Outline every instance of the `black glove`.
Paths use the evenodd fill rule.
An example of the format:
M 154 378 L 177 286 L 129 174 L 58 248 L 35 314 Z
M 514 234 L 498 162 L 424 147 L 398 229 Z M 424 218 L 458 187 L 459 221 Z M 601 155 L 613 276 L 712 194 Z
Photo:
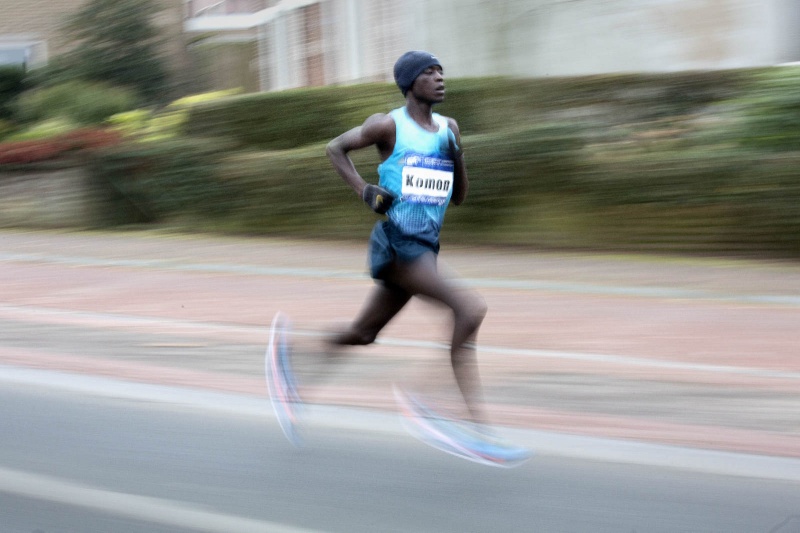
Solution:
M 379 186 L 371 184 L 367 184 L 363 190 L 362 198 L 372 210 L 379 214 L 385 214 L 391 206 L 394 200 L 394 196 L 387 190 Z

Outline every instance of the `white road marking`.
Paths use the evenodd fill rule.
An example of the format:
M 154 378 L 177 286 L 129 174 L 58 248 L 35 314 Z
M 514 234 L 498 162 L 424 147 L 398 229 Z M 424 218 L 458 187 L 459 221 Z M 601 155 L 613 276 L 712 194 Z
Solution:
M 117 492 L 85 485 L 75 482 L 53 477 L 0 467 L 0 491 L 22 497 L 88 509 L 118 516 L 169 526 L 192 529 L 199 532 L 212 533 L 263 533 L 268 531 L 275 533 L 321 533 L 320 531 L 294 527 L 274 522 L 241 517 L 210 511 L 187 503 L 138 495 Z

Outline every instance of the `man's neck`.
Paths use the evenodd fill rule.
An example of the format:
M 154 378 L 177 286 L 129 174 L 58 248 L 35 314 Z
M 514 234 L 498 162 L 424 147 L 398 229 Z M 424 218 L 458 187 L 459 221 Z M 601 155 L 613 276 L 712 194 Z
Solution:
M 433 112 L 432 108 L 433 104 L 431 103 L 422 101 L 412 97 L 408 97 L 406 102 L 406 106 L 409 116 L 418 124 L 423 128 L 429 130 L 438 129 L 438 125 L 434 121 L 432 117 Z

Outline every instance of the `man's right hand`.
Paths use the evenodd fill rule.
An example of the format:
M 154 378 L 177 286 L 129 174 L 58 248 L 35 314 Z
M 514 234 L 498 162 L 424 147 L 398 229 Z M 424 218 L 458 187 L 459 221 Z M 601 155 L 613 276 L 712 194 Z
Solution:
M 362 198 L 373 211 L 382 215 L 388 211 L 394 200 L 394 196 L 387 190 L 379 186 L 371 184 L 367 184 L 363 190 L 362 194 Z

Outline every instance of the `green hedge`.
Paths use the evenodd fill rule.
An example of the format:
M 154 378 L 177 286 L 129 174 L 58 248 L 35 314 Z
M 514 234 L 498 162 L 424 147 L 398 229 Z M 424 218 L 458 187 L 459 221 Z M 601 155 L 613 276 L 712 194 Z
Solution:
M 470 190 L 467 202 L 448 211 L 445 239 L 451 242 L 552 247 L 723 252 L 771 252 L 794 255 L 800 252 L 800 180 L 796 179 L 800 153 L 789 156 L 759 155 L 732 150 L 710 154 L 689 150 L 653 160 L 653 153 L 608 159 L 595 158 L 563 127 L 544 126 L 511 133 L 468 137 Z M 289 151 L 239 153 L 225 158 L 218 169 L 235 195 L 225 227 L 251 233 L 289 234 L 304 236 L 363 239 L 376 219 L 333 171 L 324 155 L 324 144 Z M 354 155 L 354 162 L 365 177 L 374 179 L 378 158 L 369 150 Z
M 92 125 L 101 124 L 109 117 L 115 114 L 134 109 L 138 103 L 138 98 L 132 90 L 116 87 L 101 83 L 81 81 L 76 80 L 52 86 L 39 88 L 22 94 L 18 99 L 15 116 L 19 121 L 31 123 L 56 118 L 63 118 L 80 125 Z
M 183 218 L 198 220 L 222 216 L 234 209 L 239 195 L 221 177 L 218 167 L 222 155 L 230 148 L 230 144 L 222 140 L 203 140 L 178 139 L 147 143 L 130 142 L 111 148 L 98 150 L 88 155 L 90 174 L 106 193 L 106 219 L 98 223 L 108 225 L 142 222 L 165 222 Z
M 325 145 L 317 144 L 299 150 L 264 152 L 248 152 L 232 155 L 222 160 L 220 170 L 227 184 L 237 191 L 236 209 L 227 220 L 228 226 L 250 233 L 262 233 L 303 235 L 315 237 L 345 238 L 366 229 L 375 219 L 372 213 L 363 207 L 357 197 L 333 171 L 325 155 Z M 364 153 L 355 158 L 367 177 L 370 166 L 377 165 L 377 159 L 370 161 L 370 154 Z
M 689 73 L 665 75 L 624 75 L 545 79 L 514 79 L 500 78 L 458 79 L 447 82 L 447 99 L 436 110 L 444 115 L 456 117 L 463 134 L 489 133 L 543 121 L 580 118 L 597 124 L 622 123 L 685 114 L 740 93 L 752 74 L 747 71 L 726 71 L 721 73 Z M 388 111 L 405 103 L 399 90 L 392 84 L 365 84 L 353 86 L 302 89 L 271 93 L 251 94 L 192 107 L 188 121 L 187 134 L 197 136 L 227 137 L 247 146 L 263 149 L 288 149 L 325 141 L 361 123 L 371 114 Z
M 372 113 L 385 112 L 403 103 L 400 92 L 385 85 L 369 85 L 347 88 L 315 88 L 273 93 L 251 94 L 191 107 L 185 133 L 194 136 L 224 137 L 235 140 L 242 145 L 264 149 L 290 149 L 329 140 L 344 131 L 359 124 Z
M 576 248 L 769 253 L 800 256 L 800 143 L 796 143 L 799 93 L 796 69 L 773 69 L 650 76 L 612 76 L 535 80 L 482 79 L 449 81 L 448 101 L 436 110 L 459 119 L 470 177 L 470 193 L 465 205 L 449 209 L 444 238 L 448 242 Z M 364 239 L 375 218 L 334 172 L 324 153 L 325 142 L 371 115 L 403 104 L 398 90 L 387 83 L 241 96 L 192 107 L 187 128 L 189 138 L 156 147 L 119 149 L 99 156 L 97 170 L 139 206 L 149 220 L 189 219 L 190 226 L 253 233 Z M 352 155 L 366 179 L 376 180 L 377 153 L 370 149 Z
M 763 71 L 755 76 L 742 96 L 733 102 L 744 118 L 741 134 L 741 139 L 745 145 L 767 150 L 782 151 L 800 149 L 800 68 Z

